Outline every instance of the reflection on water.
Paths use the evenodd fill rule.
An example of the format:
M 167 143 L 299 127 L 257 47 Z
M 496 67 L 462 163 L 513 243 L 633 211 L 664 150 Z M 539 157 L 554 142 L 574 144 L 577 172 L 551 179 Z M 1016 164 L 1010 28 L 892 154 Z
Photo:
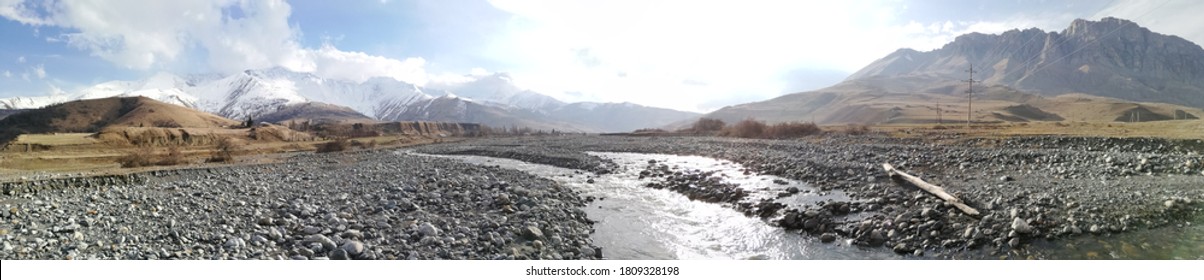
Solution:
M 1114 259 L 1171 259 L 1204 260 L 1204 215 L 1195 217 L 1193 222 L 1186 222 L 1181 225 L 1170 226 L 1154 229 L 1101 236 L 1097 235 L 1087 235 L 1055 242 L 1043 242 L 1034 244 L 1050 259 L 1085 259 L 1089 260 Z
M 739 163 L 699 156 L 685 156 L 654 154 L 586 152 L 589 154 L 613 160 L 628 172 L 633 172 L 637 174 L 647 165 L 649 160 L 656 160 L 656 165 L 665 164 L 670 166 L 672 170 L 689 170 L 716 171 L 713 175 L 724 178 L 725 182 L 739 185 L 749 195 L 742 201 L 749 202 L 755 202 L 768 198 L 784 204 L 791 208 L 798 208 L 803 205 L 814 205 L 815 202 L 828 200 L 845 201 L 851 200 L 844 192 L 836 190 L 822 191 L 803 182 L 770 175 L 762 175 L 753 173 L 745 174 L 745 168 Z M 779 198 L 780 193 L 785 192 L 791 188 L 796 188 L 800 190 L 799 194 Z
M 443 156 L 471 163 L 514 169 L 551 179 L 576 189 L 584 195 L 600 198 L 584 208 L 591 220 L 597 220 L 593 237 L 595 245 L 602 247 L 605 257 L 612 259 L 894 259 L 899 257 L 881 248 L 866 249 L 848 245 L 842 242 L 824 244 L 813 238 L 790 232 L 770 225 L 760 219 L 747 217 L 737 211 L 720 205 L 694 201 L 671 191 L 644 187 L 651 179 L 639 180 L 639 173 L 650 159 L 691 169 L 720 170 L 733 182 L 740 182 L 743 187 L 774 193 L 789 187 L 807 187 L 804 183 L 789 181 L 784 185 L 771 182 L 778 177 L 743 175 L 742 166 L 734 163 L 701 157 L 686 157 L 671 155 L 616 153 L 591 153 L 612 160 L 624 168 L 616 173 L 594 177 L 594 183 L 587 183 L 590 175 L 580 174 L 573 170 L 506 159 L 472 156 Z M 815 192 L 798 196 L 824 197 Z

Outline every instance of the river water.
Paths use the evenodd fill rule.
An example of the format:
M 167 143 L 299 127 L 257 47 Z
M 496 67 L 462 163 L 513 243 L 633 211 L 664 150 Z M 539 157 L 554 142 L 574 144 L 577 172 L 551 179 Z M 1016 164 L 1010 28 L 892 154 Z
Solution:
M 616 173 L 598 176 L 570 169 L 506 159 L 476 156 L 438 156 L 457 159 L 470 163 L 514 169 L 553 180 L 577 190 L 583 195 L 599 198 L 583 209 L 591 220 L 595 220 L 594 244 L 603 248 L 604 256 L 609 259 L 895 259 L 900 257 L 882 248 L 862 248 L 842 242 L 822 243 L 816 238 L 786 231 L 758 218 L 746 216 L 734 209 L 717 204 L 689 200 L 686 196 L 664 189 L 656 189 L 645 187 L 653 179 L 639 179 L 639 173 L 649 160 L 693 170 L 716 170 L 730 182 L 739 184 L 750 192 L 751 199 L 769 196 L 793 186 L 802 190 L 799 194 L 782 200 L 787 203 L 806 203 L 811 201 L 829 199 L 848 199 L 843 194 L 820 191 L 804 183 L 773 176 L 745 175 L 740 165 L 732 162 L 702 157 L 653 154 L 619 153 L 595 153 L 591 154 L 613 160 L 622 167 Z M 592 178 L 595 183 L 587 183 Z
M 639 174 L 651 160 L 683 170 L 715 171 L 729 183 L 738 184 L 750 194 L 746 201 L 771 198 L 789 206 L 808 204 L 824 200 L 850 200 L 845 194 L 831 191 L 822 191 L 805 183 L 769 175 L 746 174 L 741 164 L 706 157 L 657 154 L 588 152 L 589 154 L 612 160 L 621 167 L 615 173 L 597 176 L 576 170 L 509 159 L 475 156 L 424 155 L 457 159 L 469 163 L 513 169 L 556 181 L 597 199 L 583 209 L 591 220 L 595 220 L 594 244 L 603 248 L 604 256 L 610 259 L 903 259 L 885 248 L 868 248 L 849 245 L 846 239 L 822 244 L 817 238 L 787 231 L 756 217 L 747 217 L 737 210 L 718 204 L 690 200 L 686 196 L 667 190 L 645 187 L 653 178 L 640 179 Z M 1204 217 L 1197 217 L 1193 223 L 1157 229 L 1103 236 L 1088 235 L 1052 242 L 1038 241 L 1031 245 L 1045 258 L 1064 259 L 1204 259 Z M 777 194 L 791 187 L 801 189 L 797 195 L 777 199 Z M 966 252 L 973 258 L 994 258 L 984 254 Z

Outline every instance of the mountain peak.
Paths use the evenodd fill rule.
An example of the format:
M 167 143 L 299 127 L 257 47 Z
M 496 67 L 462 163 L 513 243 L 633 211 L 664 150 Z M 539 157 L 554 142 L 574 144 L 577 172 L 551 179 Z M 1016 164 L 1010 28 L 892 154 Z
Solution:
M 1179 37 L 1155 33 L 1131 21 L 1112 17 L 1107 17 L 1096 21 L 1081 19 L 1075 20 L 1062 32 L 1046 32 L 1039 29 L 1012 30 L 999 34 L 970 33 L 959 36 L 953 41 L 939 49 L 926 52 L 918 52 L 902 49 L 880 59 L 851 75 L 846 81 L 866 79 L 880 80 L 908 76 L 926 76 L 953 81 L 965 79 L 965 70 L 974 64 L 976 72 L 975 77 L 986 85 L 1001 85 L 1047 95 L 1056 95 L 1064 93 L 1082 93 L 1138 101 L 1164 102 L 1204 108 L 1204 50 L 1200 46 Z
M 1075 19 L 1068 28 L 1063 31 L 1063 35 L 1068 36 L 1082 36 L 1099 37 L 1115 33 L 1123 30 L 1126 32 L 1151 32 L 1147 29 L 1140 26 L 1134 22 L 1128 20 L 1112 17 L 1105 17 L 1098 21 L 1094 21 L 1083 19 Z

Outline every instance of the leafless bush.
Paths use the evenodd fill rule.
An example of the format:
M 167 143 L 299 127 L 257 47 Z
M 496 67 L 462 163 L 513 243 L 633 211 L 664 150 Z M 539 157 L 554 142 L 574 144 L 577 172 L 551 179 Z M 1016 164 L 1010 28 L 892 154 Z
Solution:
M 727 127 L 723 130 L 722 135 L 726 136 L 742 138 L 762 138 L 767 129 L 767 125 L 764 122 L 749 118 L 741 121 L 729 127 Z
M 349 141 L 341 138 L 336 140 L 321 144 L 317 146 L 316 153 L 322 153 L 337 152 L 346 150 L 350 145 Z
M 720 131 L 724 129 L 727 124 L 723 121 L 718 119 L 708 118 L 701 118 L 692 125 L 691 130 L 696 133 L 712 133 Z
M 168 152 L 163 158 L 158 161 L 157 165 L 176 165 L 184 163 L 185 161 L 183 154 L 179 146 L 173 145 L 168 147 Z
M 761 138 L 774 139 L 784 139 L 797 138 L 821 133 L 822 131 L 818 126 L 813 123 L 791 122 L 786 123 L 780 123 L 768 126 L 763 133 Z
M 352 147 L 356 147 L 362 149 L 373 149 L 378 145 L 377 141 L 374 139 L 366 142 L 357 140 L 352 140 L 351 139 L 350 144 Z
M 242 144 L 238 142 L 238 140 L 231 137 L 221 138 L 216 147 L 216 151 L 212 157 L 207 162 L 229 162 L 234 160 L 234 153 L 242 148 Z
M 152 165 L 153 150 L 147 146 L 137 148 L 116 160 L 123 168 L 134 168 Z
M 846 131 L 848 134 L 855 135 L 861 135 L 866 134 L 870 132 L 870 130 L 868 126 L 864 124 L 849 124 Z

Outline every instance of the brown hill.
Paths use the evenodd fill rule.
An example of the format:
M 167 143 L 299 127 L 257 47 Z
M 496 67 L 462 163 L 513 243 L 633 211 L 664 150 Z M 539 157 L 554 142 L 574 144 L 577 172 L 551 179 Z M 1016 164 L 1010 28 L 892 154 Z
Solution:
M 240 124 L 238 122 L 195 110 L 142 97 L 112 97 L 99 99 L 73 101 L 19 113 L 0 120 L 0 143 L 6 143 L 21 134 L 38 133 L 95 133 L 108 128 L 132 127 L 195 128 L 218 128 Z
M 965 122 L 970 108 L 966 91 L 968 87 L 955 81 L 941 81 L 933 79 L 892 77 L 878 80 L 874 78 L 845 82 L 832 87 L 810 92 L 791 94 L 769 100 L 726 107 L 703 116 L 720 119 L 730 123 L 748 118 L 754 118 L 770 122 L 813 121 L 822 124 L 863 123 L 874 124 L 897 123 L 948 123 Z M 1123 122 L 1192 119 L 1204 112 L 1198 108 L 1162 103 L 1138 102 L 1076 93 L 1045 97 L 998 85 L 985 87 L 975 87 L 971 114 L 974 122 L 1083 121 L 1090 122 Z
M 283 124 L 309 122 L 314 124 L 323 123 L 375 123 L 377 121 L 348 107 L 316 102 L 308 102 L 299 104 L 289 105 L 282 106 L 275 111 L 259 117 L 256 121 L 267 122 Z

